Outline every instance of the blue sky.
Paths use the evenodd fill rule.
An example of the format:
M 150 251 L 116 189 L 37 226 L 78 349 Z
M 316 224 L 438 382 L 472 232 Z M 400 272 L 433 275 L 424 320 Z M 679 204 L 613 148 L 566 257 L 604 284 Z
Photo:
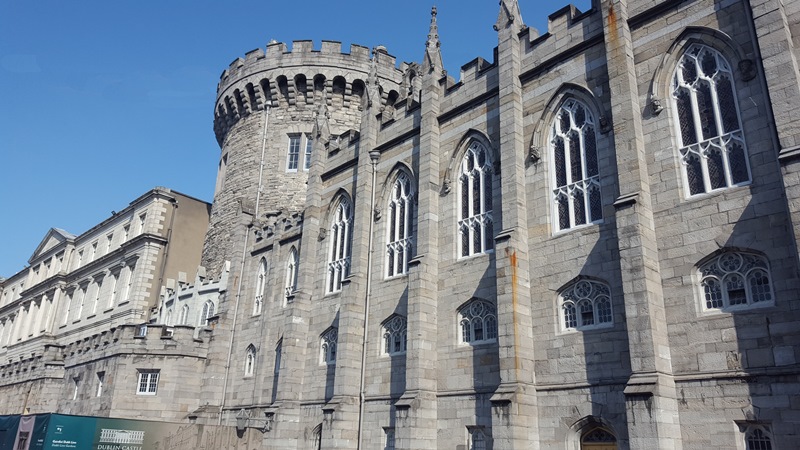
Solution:
M 421 61 L 433 0 L 377 1 L 373 0 L 307 1 L 110 0 L 0 0 L 0 239 L 0 276 L 9 276 L 26 267 L 28 258 L 50 227 L 58 227 L 79 235 L 154 186 L 164 186 L 207 201 L 212 200 L 219 150 L 212 129 L 216 84 L 222 71 L 234 59 L 271 41 L 313 40 L 317 49 L 322 39 L 368 46 L 384 45 L 400 61 Z M 448 72 L 458 80 L 459 67 L 478 56 L 491 60 L 497 37 L 492 28 L 498 13 L 498 0 L 437 0 L 438 20 L 444 62 Z M 520 0 L 524 23 L 545 33 L 548 16 L 568 3 L 549 0 Z M 591 0 L 574 3 L 582 10 L 588 9 Z

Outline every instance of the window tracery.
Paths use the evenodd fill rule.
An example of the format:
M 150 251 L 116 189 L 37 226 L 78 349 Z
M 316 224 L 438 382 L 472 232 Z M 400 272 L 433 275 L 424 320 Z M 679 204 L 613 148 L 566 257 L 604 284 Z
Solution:
M 672 79 L 672 98 L 675 111 L 677 132 L 680 143 L 680 152 L 686 189 L 690 196 L 749 183 L 751 179 L 746 144 L 743 136 L 733 74 L 729 64 L 722 54 L 710 47 L 700 44 L 693 44 L 681 58 Z
M 552 155 L 554 187 L 553 194 L 555 222 L 559 231 L 602 220 L 602 202 L 600 192 L 596 129 L 593 115 L 587 106 L 575 99 L 567 99 L 559 109 L 551 126 L 550 143 Z
M 723 253 L 699 267 L 700 285 L 704 311 L 716 310 L 737 309 L 774 303 L 769 265 L 765 257 L 749 253 L 728 251 Z
M 492 159 L 489 151 L 479 141 L 473 141 L 467 149 L 460 165 L 459 188 L 459 213 L 458 228 L 460 255 L 464 257 L 488 252 L 493 249 L 493 222 L 492 213 L 493 189 L 492 185 L 493 169 Z
M 562 321 L 563 330 L 580 330 L 613 325 L 613 313 L 609 286 L 599 282 L 588 280 L 580 280 L 569 287 L 560 294 Z

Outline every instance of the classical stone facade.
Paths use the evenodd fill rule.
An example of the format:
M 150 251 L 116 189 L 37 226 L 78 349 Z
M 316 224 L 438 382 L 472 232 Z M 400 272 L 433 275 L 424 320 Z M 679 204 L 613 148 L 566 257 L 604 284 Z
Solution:
M 180 378 L 181 373 L 201 371 L 204 366 L 210 332 L 190 326 L 146 327 L 153 309 L 158 305 L 164 280 L 179 278 L 182 272 L 195 272 L 199 263 L 204 234 L 208 226 L 210 204 L 168 189 L 156 187 L 89 230 L 77 236 L 56 228 L 50 230 L 33 253 L 27 268 L 0 282 L 0 414 L 19 414 L 53 412 L 72 414 L 157 419 L 181 419 L 201 405 L 195 394 L 200 385 Z M 143 377 L 158 382 L 154 387 L 160 395 L 155 395 L 148 385 L 141 389 L 137 384 Z
M 197 347 L 177 345 L 183 360 L 150 357 L 143 360 L 181 377 L 176 399 L 197 395 L 197 407 L 181 415 L 155 400 L 117 413 L 138 416 L 158 413 L 166 420 L 241 426 L 262 431 L 261 448 L 465 449 L 783 449 L 800 447 L 800 332 L 798 238 L 800 231 L 800 124 L 794 119 L 800 100 L 800 3 L 775 0 L 598 0 L 584 13 L 569 5 L 551 15 L 545 34 L 525 26 L 517 0 L 501 0 L 495 27 L 499 39 L 493 62 L 476 59 L 463 66 L 458 82 L 444 72 L 435 9 L 421 63 L 398 63 L 385 49 L 353 46 L 345 53 L 337 42 L 272 43 L 232 62 L 219 82 L 214 124 L 221 150 L 217 186 L 200 266 L 193 282 L 184 276 L 164 282 L 144 340 L 162 341 L 150 330 L 194 330 Z

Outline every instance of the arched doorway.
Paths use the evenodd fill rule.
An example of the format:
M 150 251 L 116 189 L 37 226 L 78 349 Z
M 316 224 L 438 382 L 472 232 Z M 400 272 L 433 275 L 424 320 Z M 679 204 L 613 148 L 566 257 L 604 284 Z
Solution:
M 601 427 L 594 427 L 581 436 L 581 442 L 580 446 L 581 450 L 618 450 L 617 443 L 615 436 L 609 431 Z

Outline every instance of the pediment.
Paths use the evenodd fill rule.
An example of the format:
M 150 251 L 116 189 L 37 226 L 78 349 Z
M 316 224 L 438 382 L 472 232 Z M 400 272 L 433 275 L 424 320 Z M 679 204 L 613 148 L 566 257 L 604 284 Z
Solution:
M 56 247 L 61 245 L 67 241 L 75 238 L 75 236 L 63 230 L 55 228 L 51 228 L 46 234 L 38 246 L 29 260 L 29 263 L 41 255 Z

